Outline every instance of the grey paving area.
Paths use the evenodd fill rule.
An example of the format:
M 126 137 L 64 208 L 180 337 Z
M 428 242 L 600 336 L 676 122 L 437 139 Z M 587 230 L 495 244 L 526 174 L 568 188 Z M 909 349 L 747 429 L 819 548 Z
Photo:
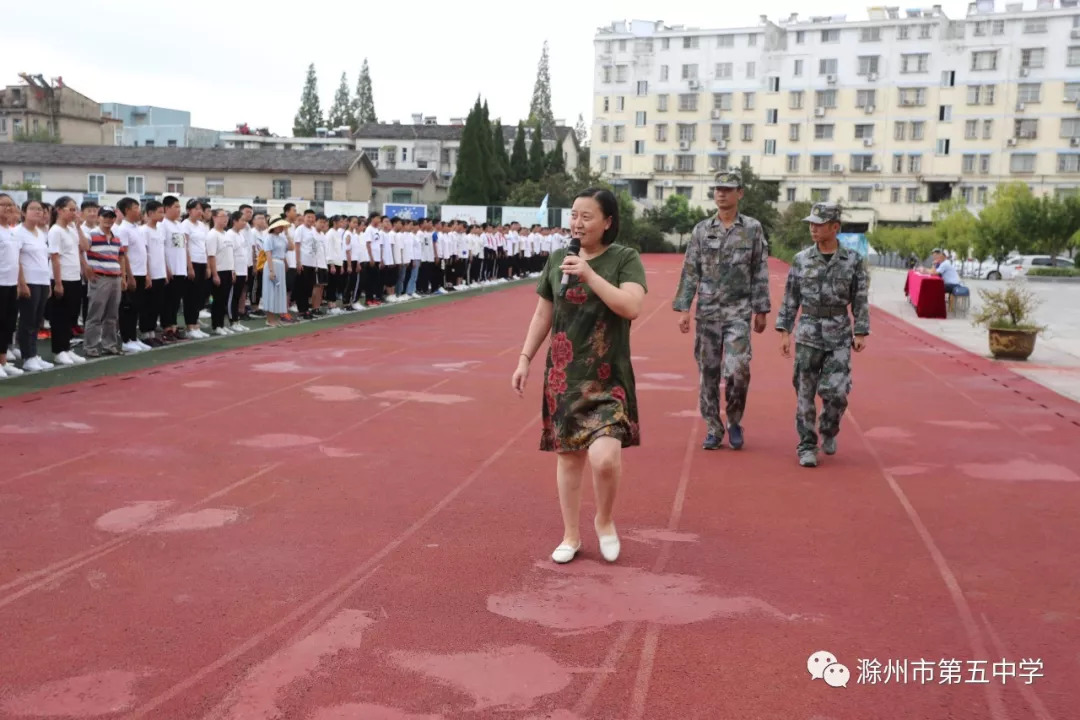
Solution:
M 1043 302 L 1036 312 L 1036 321 L 1048 328 L 1038 339 L 1034 354 L 1025 362 L 1001 361 L 1020 374 L 1080 403 L 1080 283 L 1023 282 Z M 904 294 L 906 271 L 872 267 L 870 298 L 872 304 L 927 332 L 980 356 L 990 357 L 986 328 L 973 324 L 971 317 L 982 302 L 978 290 L 1002 288 L 1004 282 L 967 279 L 963 280 L 971 289 L 971 307 L 966 318 L 930 319 L 919 318 Z

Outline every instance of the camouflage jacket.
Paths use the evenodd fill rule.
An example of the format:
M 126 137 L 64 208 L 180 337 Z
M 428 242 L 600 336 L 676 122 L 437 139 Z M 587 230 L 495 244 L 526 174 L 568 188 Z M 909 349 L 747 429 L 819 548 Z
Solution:
M 694 229 L 686 252 L 679 285 L 673 304 L 674 311 L 688 312 L 697 294 L 697 318 L 729 320 L 749 320 L 752 313 L 768 314 L 771 309 L 769 292 L 768 253 L 761 224 L 749 216 L 738 214 L 732 226 L 726 230 L 716 214 L 699 223 Z
M 865 264 L 856 251 L 840 246 L 828 262 L 815 245 L 798 253 L 793 260 L 786 282 L 785 293 L 776 324 L 777 331 L 792 332 L 797 312 L 802 309 L 795 335 L 796 343 L 824 349 L 833 349 L 851 345 L 853 335 L 868 335 L 870 331 L 869 321 L 868 278 Z M 854 315 L 854 329 L 851 322 Z

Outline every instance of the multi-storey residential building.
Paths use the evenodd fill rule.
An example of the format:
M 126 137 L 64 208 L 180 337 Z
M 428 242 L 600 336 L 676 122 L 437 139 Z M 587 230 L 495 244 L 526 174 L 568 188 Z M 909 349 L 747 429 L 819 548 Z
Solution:
M 928 222 L 938 200 L 959 195 L 977 212 L 1000 182 L 1026 181 L 1036 193 L 1075 193 L 1080 187 L 1080 11 L 1075 0 L 1036 0 L 1033 9 L 1011 2 L 999 13 L 991 0 L 977 0 L 963 19 L 951 20 L 936 6 L 927 10 L 871 7 L 867 21 L 848 21 L 844 16 L 797 18 L 740 28 L 702 29 L 638 21 L 612 24 L 595 38 L 596 70 L 591 165 L 648 206 L 662 201 L 671 193 L 685 194 L 695 205 L 711 206 L 708 190 L 715 172 L 746 160 L 762 178 L 780 183 L 780 202 L 840 200 L 853 223 Z

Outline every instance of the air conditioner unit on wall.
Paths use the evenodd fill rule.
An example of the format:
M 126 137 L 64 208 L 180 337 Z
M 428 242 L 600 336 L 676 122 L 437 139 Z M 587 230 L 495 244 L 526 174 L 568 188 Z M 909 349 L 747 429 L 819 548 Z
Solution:
M 690 148 L 690 143 L 691 142 L 683 140 L 685 141 L 680 141 L 679 145 L 679 149 L 682 150 L 689 150 Z
M 829 74 L 826 79 L 828 84 L 836 84 L 837 80 L 837 76 L 834 74 Z
M 727 141 L 723 140 L 717 141 L 716 146 L 718 150 L 723 150 L 727 148 Z
M 864 138 L 863 143 L 865 147 L 872 147 L 874 143 L 873 138 Z
M 1080 147 L 1080 137 L 1074 137 L 1070 138 L 1070 146 L 1073 147 Z
M 876 110 L 875 106 L 871 105 L 867 105 L 865 108 L 865 113 L 869 115 L 869 114 L 873 114 Z
M 711 112 L 711 118 L 714 119 L 720 119 L 721 117 L 721 110 L 719 109 L 713 109 Z
M 825 108 L 823 107 L 816 107 L 815 110 L 815 116 L 818 117 L 824 117 L 825 115 Z

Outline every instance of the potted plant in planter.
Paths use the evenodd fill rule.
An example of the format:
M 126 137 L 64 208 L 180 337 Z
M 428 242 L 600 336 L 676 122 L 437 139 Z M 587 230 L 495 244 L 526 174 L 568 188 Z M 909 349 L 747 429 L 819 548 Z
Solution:
M 988 327 L 990 351 L 995 358 L 1019 360 L 1026 360 L 1034 351 L 1036 338 L 1045 328 L 1033 323 L 1033 315 L 1040 302 L 1030 291 L 1014 281 L 1004 288 L 996 290 L 979 290 L 983 304 L 973 319 L 976 324 Z

